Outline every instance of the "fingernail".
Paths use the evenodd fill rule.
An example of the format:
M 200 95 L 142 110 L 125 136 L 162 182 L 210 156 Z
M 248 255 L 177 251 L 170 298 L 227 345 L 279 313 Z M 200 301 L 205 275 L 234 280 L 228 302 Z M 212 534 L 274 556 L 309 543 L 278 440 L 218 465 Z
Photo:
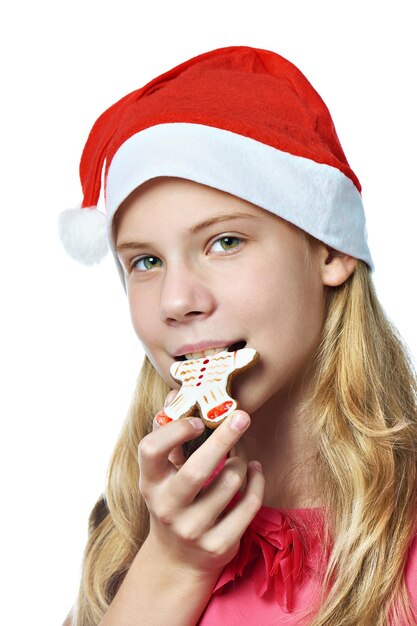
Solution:
M 171 404 L 177 394 L 177 391 L 175 390 L 171 390 L 167 395 L 165 399 L 164 405 L 164 409 L 165 408 Z
M 189 423 L 192 425 L 195 430 L 203 430 L 204 428 L 204 424 L 201 419 L 197 418 L 191 418 L 190 420 L 189 418 Z
M 249 463 L 249 464 L 252 468 L 258 471 L 262 471 L 262 466 L 260 462 L 256 460 L 254 460 Z
M 232 430 L 237 431 L 241 431 L 245 429 L 249 424 L 249 419 L 247 415 L 243 413 L 238 412 L 233 415 L 231 419 L 230 426 Z

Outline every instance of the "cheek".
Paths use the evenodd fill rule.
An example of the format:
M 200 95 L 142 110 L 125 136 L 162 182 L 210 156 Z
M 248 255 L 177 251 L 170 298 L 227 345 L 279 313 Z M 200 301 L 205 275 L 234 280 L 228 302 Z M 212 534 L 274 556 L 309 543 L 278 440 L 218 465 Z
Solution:
M 157 320 L 158 320 L 158 311 L 146 295 L 142 293 L 140 297 L 133 289 L 132 291 L 128 292 L 128 301 L 131 320 L 135 333 L 145 348 L 152 342 L 152 337 L 155 336 Z
M 296 374 L 310 363 L 321 338 L 324 312 L 322 287 L 316 284 L 313 279 L 308 283 L 302 279 L 298 284 L 294 282 L 291 290 L 286 294 L 287 298 L 276 312 L 276 324 L 278 339 L 276 343 L 276 367 Z
M 159 314 L 159 310 L 157 306 L 154 302 L 147 299 L 146 294 L 141 293 L 140 297 L 132 292 L 128 292 L 128 299 L 131 319 L 134 330 L 143 347 L 148 358 L 158 373 L 172 389 L 179 389 L 179 385 L 170 375 L 169 370 L 172 360 L 167 358 L 166 355 L 161 355 L 158 343 L 161 333 Z
M 305 267 L 303 262 L 289 264 L 277 259 L 273 271 L 263 272 L 261 277 L 259 271 L 248 277 L 248 284 L 244 290 L 241 283 L 239 288 L 242 293 L 240 297 L 241 305 L 238 315 L 243 315 L 249 329 L 253 347 L 263 351 L 268 364 L 272 370 L 283 373 L 303 365 L 311 356 L 320 340 L 323 322 L 324 306 L 323 287 L 317 274 Z

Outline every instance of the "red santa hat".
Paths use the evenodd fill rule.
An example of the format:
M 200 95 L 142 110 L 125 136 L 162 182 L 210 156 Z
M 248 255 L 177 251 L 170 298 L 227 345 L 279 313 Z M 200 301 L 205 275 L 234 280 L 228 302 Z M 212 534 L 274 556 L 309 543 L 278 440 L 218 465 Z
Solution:
M 363 260 L 374 270 L 368 245 L 360 183 L 348 164 L 326 105 L 302 73 L 290 62 L 274 52 L 242 46 L 219 49 L 202 54 L 177 66 L 121 99 L 102 114 L 92 128 L 81 158 L 80 175 L 84 197 L 80 210 L 67 210 L 60 217 L 60 235 L 67 252 L 76 259 L 88 264 L 97 263 L 105 253 L 108 241 L 113 251 L 112 220 L 117 209 L 133 190 L 148 180 L 160 176 L 170 176 L 188 179 L 232 194 L 284 218 L 333 248 Z M 100 194 L 103 166 L 104 174 L 106 215 L 96 210 Z M 115 255 L 122 278 L 123 272 Z

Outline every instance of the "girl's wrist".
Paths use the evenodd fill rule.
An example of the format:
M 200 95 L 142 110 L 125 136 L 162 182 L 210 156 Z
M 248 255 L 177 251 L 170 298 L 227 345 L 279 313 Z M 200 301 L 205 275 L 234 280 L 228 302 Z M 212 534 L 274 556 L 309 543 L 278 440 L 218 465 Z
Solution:
M 189 558 L 177 556 L 157 542 L 154 537 L 148 535 L 134 561 L 139 560 L 141 564 L 146 563 L 162 572 L 166 583 L 172 585 L 172 580 L 181 581 L 185 584 L 197 587 L 207 587 L 212 588 L 216 583 L 223 568 L 221 566 L 210 568 L 200 568 L 191 562 Z

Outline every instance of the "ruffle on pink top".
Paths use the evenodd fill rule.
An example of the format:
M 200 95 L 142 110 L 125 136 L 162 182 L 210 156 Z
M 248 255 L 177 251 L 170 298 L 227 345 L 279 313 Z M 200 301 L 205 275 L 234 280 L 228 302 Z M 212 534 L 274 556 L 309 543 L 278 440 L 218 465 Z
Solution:
M 242 537 L 239 551 L 232 561 L 225 567 L 218 581 L 213 593 L 220 592 L 227 583 L 242 576 L 246 567 L 255 561 L 259 561 L 253 580 L 254 589 L 257 596 L 262 597 L 269 591 L 273 591 L 277 602 L 285 612 L 291 612 L 294 607 L 294 595 L 306 576 L 311 576 L 319 573 L 319 561 L 323 523 L 323 509 L 314 509 L 280 510 L 263 506 L 252 521 Z M 307 522 L 309 528 L 302 530 Z M 234 497 L 232 504 L 239 498 Z
M 199 626 L 217 626 L 222 623 L 229 626 L 259 623 L 264 624 L 300 625 L 312 623 L 307 611 L 315 607 L 320 598 L 323 569 L 323 558 L 327 561 L 322 542 L 325 514 L 325 508 L 303 509 L 278 509 L 262 506 L 242 537 L 238 553 L 224 569 L 213 591 L 212 597 L 200 619 Z M 405 580 L 412 601 L 417 608 L 417 536 L 411 546 L 405 572 Z M 233 507 L 240 498 L 238 493 L 230 503 L 228 508 Z M 222 469 L 224 462 L 218 467 L 210 480 Z

